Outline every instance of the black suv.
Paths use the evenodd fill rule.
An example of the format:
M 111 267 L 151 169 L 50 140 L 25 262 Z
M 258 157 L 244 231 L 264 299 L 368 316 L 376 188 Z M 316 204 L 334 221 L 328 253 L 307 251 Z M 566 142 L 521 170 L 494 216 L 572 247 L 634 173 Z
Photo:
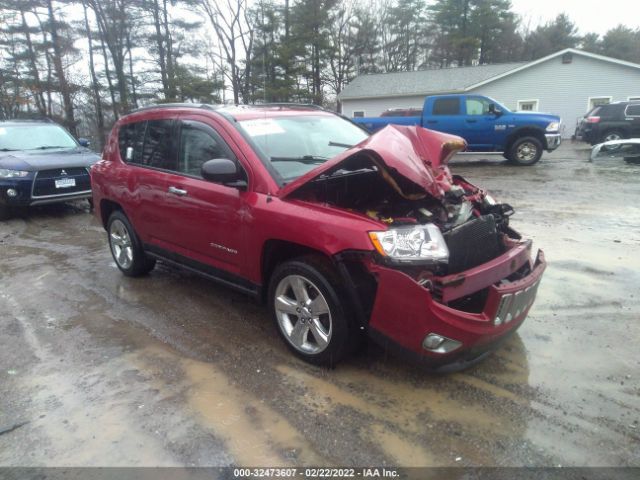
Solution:
M 0 221 L 9 218 L 15 208 L 43 204 L 91 198 L 89 167 L 101 158 L 88 148 L 88 141 L 84 139 L 76 140 L 64 128 L 49 120 L 44 120 L 22 120 L 0 121 Z
M 579 121 L 576 131 L 576 138 L 581 139 L 593 145 L 608 141 L 630 138 L 640 138 L 640 101 L 632 102 L 619 102 L 597 106 L 591 110 Z

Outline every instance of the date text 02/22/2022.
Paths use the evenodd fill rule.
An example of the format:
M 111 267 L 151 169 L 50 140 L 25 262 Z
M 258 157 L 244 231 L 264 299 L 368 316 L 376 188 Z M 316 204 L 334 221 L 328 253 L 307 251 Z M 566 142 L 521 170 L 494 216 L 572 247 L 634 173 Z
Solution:
M 298 468 L 237 468 L 233 470 L 234 478 L 341 478 L 395 478 L 399 477 L 399 473 L 396 469 L 372 467 L 370 468 L 306 468 L 302 469 Z

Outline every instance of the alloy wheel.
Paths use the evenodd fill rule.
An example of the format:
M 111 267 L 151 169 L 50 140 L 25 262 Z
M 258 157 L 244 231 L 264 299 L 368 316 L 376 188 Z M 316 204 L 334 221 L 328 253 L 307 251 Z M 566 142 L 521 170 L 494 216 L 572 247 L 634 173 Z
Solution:
M 305 354 L 318 354 L 328 347 L 332 334 L 332 318 L 329 306 L 323 294 L 311 281 L 301 275 L 289 275 L 281 279 L 276 288 L 274 303 L 278 324 L 285 337 L 294 348 Z
M 524 142 L 517 147 L 516 153 L 518 160 L 523 161 L 530 161 L 534 159 L 537 153 L 537 148 L 533 143 L 529 142 Z
M 116 218 L 111 224 L 109 234 L 110 244 L 113 256 L 119 267 L 126 269 L 130 268 L 133 262 L 133 248 L 130 235 L 126 227 L 122 221 Z

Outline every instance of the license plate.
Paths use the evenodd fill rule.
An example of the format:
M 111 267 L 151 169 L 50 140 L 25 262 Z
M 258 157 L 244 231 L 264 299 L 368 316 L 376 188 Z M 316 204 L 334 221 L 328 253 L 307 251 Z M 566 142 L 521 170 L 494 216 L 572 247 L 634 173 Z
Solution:
M 66 188 L 75 187 L 76 183 L 74 178 L 61 178 L 63 179 L 59 179 L 55 180 L 55 184 L 56 188 Z

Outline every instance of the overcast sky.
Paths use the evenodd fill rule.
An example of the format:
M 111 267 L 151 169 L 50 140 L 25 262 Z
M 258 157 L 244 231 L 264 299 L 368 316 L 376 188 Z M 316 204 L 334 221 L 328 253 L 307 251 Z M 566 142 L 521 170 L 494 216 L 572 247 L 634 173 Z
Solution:
M 581 34 L 592 32 L 602 34 L 621 23 L 634 29 L 640 27 L 640 1 L 636 0 L 511 0 L 513 11 L 521 16 L 525 25 L 531 20 L 531 28 L 554 18 L 560 13 L 567 13 L 572 20 L 577 26 Z

